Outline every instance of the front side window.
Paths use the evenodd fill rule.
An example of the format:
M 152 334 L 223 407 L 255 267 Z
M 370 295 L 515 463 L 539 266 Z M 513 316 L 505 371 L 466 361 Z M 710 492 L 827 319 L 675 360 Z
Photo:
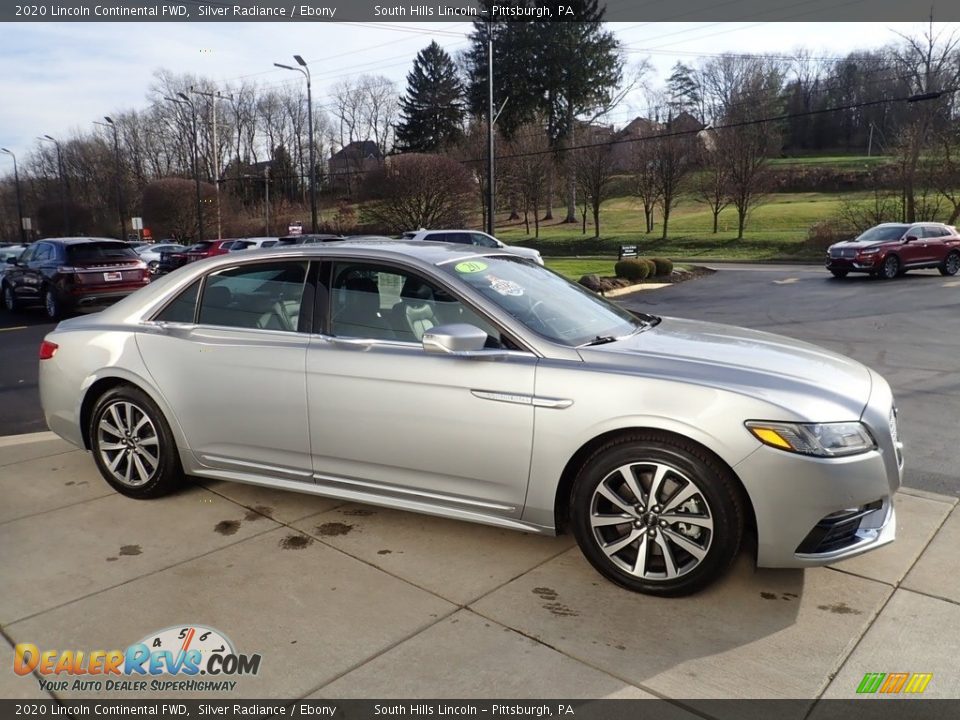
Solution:
M 485 331 L 488 336 L 487 347 L 501 347 L 505 342 L 497 328 L 443 288 L 414 273 L 401 269 L 368 263 L 340 262 L 333 265 L 331 299 L 331 332 L 333 336 L 420 343 L 425 332 L 436 326 L 458 323 L 470 324 Z
M 230 327 L 276 330 L 293 332 L 297 330 L 308 265 L 306 262 L 275 262 L 241 266 L 221 271 L 208 277 L 200 302 L 198 323 Z
M 45 262 L 51 260 L 53 256 L 53 252 L 51 246 L 48 244 L 42 244 L 38 246 L 35 254 L 33 260 L 37 262 Z
M 591 343 L 604 342 L 630 335 L 647 326 L 648 322 L 638 318 L 542 266 L 515 256 L 486 256 L 470 260 L 451 261 L 440 265 L 441 269 L 470 286 L 532 331 L 554 342 L 573 347 Z
M 472 233 L 471 235 L 473 244 L 477 246 L 491 248 L 499 248 L 500 246 L 496 240 L 482 233 Z

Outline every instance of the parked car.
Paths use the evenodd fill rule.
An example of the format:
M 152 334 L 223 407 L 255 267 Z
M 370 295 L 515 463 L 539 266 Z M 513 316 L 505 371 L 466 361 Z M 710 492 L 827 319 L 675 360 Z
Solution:
M 159 244 L 148 244 L 138 248 L 135 250 L 140 257 L 147 265 L 148 270 L 153 274 L 158 272 L 162 254 L 165 252 L 170 253 L 185 250 L 185 246 L 178 243 L 161 243 Z
M 688 594 L 714 581 L 733 562 L 746 532 L 757 535 L 756 562 L 763 567 L 803 567 L 831 563 L 880 547 L 895 539 L 893 496 L 902 479 L 903 460 L 892 390 L 880 375 L 847 357 L 786 337 L 703 322 L 630 313 L 529 260 L 491 249 L 399 241 L 388 243 L 336 243 L 222 256 L 186 266 L 98 315 L 65 321 L 45 337 L 40 349 L 39 392 L 49 429 L 90 452 L 107 483 L 126 496 L 149 499 L 170 491 L 187 475 L 259 484 L 544 534 L 571 529 L 588 560 L 606 577 L 628 589 L 661 595 Z
M 242 249 L 253 249 L 268 248 L 276 245 L 279 238 L 275 237 L 250 237 L 241 239 L 247 245 Z
M 28 246 L 24 245 L 6 244 L 2 247 L 0 247 L 0 270 L 3 270 L 3 267 L 6 263 L 7 259 L 12 257 L 14 258 L 19 256 Z
M 279 238 L 275 246 L 280 247 L 294 245 L 307 245 L 344 240 L 343 236 L 331 234 L 302 234 L 298 235 L 291 235 Z
M 185 265 L 188 261 L 188 253 L 193 250 L 202 248 L 202 244 L 198 243 L 177 250 L 169 250 L 161 251 L 159 263 L 154 274 L 166 274 Z
M 953 276 L 960 270 L 960 237 L 955 227 L 930 222 L 910 224 L 896 223 L 884 223 L 871 228 L 854 239 L 833 244 L 827 250 L 826 267 L 835 278 L 842 278 L 851 273 L 867 273 L 876 277 L 891 279 L 912 269 L 937 268 L 943 276 Z
M 222 254 L 228 253 L 236 241 L 236 239 L 219 240 L 205 241 L 199 242 L 189 248 L 186 253 L 188 263 Z
M 486 248 L 499 249 L 521 257 L 531 259 L 541 265 L 544 264 L 540 253 L 535 249 L 512 245 L 507 245 L 496 238 L 483 232 L 471 230 L 421 230 L 405 232 L 402 237 L 407 240 L 441 242 L 469 245 Z
M 59 238 L 40 240 L 32 244 L 16 258 L 9 258 L 2 282 L 2 291 L 5 308 L 11 312 L 31 304 L 42 304 L 49 318 L 53 320 L 78 309 L 98 309 L 127 296 L 150 283 L 150 275 L 143 260 L 123 241 L 94 238 Z

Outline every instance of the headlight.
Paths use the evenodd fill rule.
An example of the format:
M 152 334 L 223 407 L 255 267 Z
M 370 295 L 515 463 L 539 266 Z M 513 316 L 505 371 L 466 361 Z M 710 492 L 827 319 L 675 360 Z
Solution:
M 861 250 L 859 254 L 862 255 L 873 255 L 878 253 L 879 252 L 879 248 L 875 248 L 869 249 L 870 248 L 862 250 Z
M 818 424 L 757 421 L 749 421 L 744 424 L 756 438 L 766 445 L 790 452 L 821 457 L 841 457 L 866 452 L 876 448 L 876 443 L 867 428 L 859 422 L 824 423 Z

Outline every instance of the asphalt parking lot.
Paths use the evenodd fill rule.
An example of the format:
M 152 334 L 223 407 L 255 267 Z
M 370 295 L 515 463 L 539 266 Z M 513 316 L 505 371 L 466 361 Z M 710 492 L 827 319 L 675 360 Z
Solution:
M 0 570 L 0 645 L 9 659 L 16 643 L 32 642 L 43 648 L 120 649 L 171 625 L 201 624 L 222 630 L 239 651 L 263 655 L 260 674 L 241 678 L 229 697 L 294 698 L 392 697 L 663 698 L 679 700 L 678 716 L 732 716 L 742 708 L 697 704 L 709 698 L 799 698 L 779 715 L 804 718 L 818 698 L 853 698 L 865 672 L 933 672 L 925 697 L 960 698 L 960 676 L 956 672 L 956 629 L 960 622 L 960 580 L 955 571 L 960 528 L 957 468 L 951 464 L 960 410 L 955 378 L 960 348 L 954 329 L 960 283 L 924 272 L 894 282 L 826 280 L 816 267 L 727 267 L 711 277 L 621 299 L 644 311 L 727 322 L 793 335 L 851 355 L 878 369 L 890 380 L 898 397 L 907 449 L 907 487 L 897 496 L 898 540 L 893 545 L 830 568 L 755 571 L 747 550 L 724 580 L 695 597 L 667 600 L 634 595 L 607 583 L 590 568 L 569 536 L 550 538 L 238 484 L 203 481 L 162 500 L 140 502 L 121 497 L 101 480 L 88 455 L 49 435 L 0 437 Z M 35 385 L 36 347 L 44 328 L 19 319 L 28 329 L 1 332 L 4 432 L 28 432 L 11 421 L 9 397 L 30 397 L 26 389 L 6 390 L 12 376 Z M 78 690 L 41 690 L 35 677 L 14 675 L 4 660 L 0 697 L 90 699 L 106 695 Z

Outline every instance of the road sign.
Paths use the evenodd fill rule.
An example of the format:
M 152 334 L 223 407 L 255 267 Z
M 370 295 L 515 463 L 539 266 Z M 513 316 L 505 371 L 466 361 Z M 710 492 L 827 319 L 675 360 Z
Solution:
M 32 219 L 29 217 L 22 217 L 22 228 L 28 231 L 32 230 Z
M 132 225 L 133 229 L 139 230 L 143 230 L 143 222 L 142 217 L 131 217 Z

